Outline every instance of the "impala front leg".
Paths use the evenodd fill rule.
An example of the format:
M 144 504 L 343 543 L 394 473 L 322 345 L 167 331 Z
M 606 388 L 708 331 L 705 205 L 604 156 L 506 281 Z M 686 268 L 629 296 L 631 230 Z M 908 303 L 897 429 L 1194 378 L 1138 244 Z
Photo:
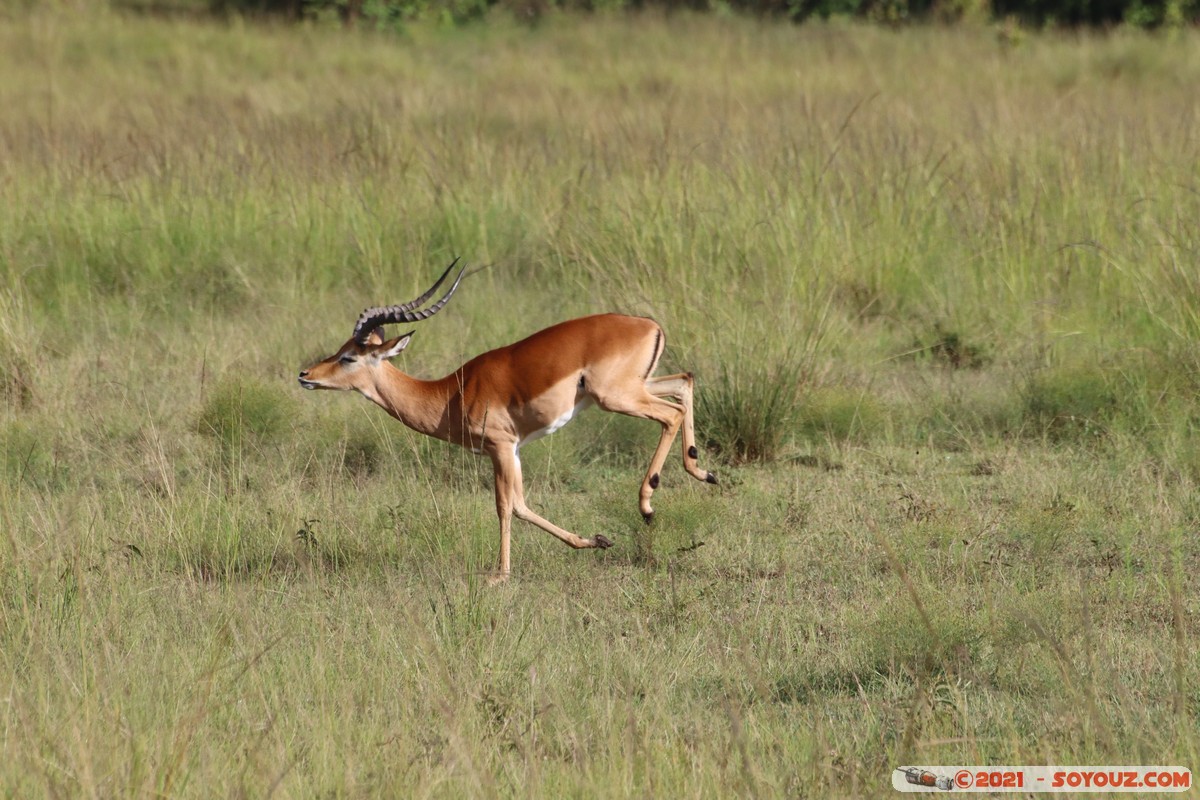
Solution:
M 510 556 L 511 546 L 511 522 L 513 511 L 513 491 L 511 470 L 504 468 L 497 459 L 493 457 L 496 508 L 500 526 L 500 541 L 497 571 L 488 581 L 492 584 L 500 583 L 508 579 L 511 569 Z
M 538 515 L 527 506 L 524 500 L 522 474 L 516 445 L 499 445 L 490 451 L 496 476 L 497 508 L 501 523 L 500 575 L 497 580 L 506 580 L 510 572 L 510 522 L 512 514 L 539 527 L 575 549 L 597 548 L 604 549 L 612 546 L 612 542 L 601 534 L 591 539 L 585 539 L 557 526 Z M 502 491 L 505 499 L 502 503 Z

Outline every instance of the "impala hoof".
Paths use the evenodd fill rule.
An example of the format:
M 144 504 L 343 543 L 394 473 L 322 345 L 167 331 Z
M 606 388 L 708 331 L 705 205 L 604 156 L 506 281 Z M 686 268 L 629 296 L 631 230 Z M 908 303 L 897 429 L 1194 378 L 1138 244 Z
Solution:
M 654 518 L 654 513 L 653 511 L 649 513 L 642 512 L 644 522 L 648 525 L 652 523 Z
M 594 538 L 594 546 L 601 549 L 606 549 L 612 547 L 613 543 L 603 535 L 596 535 Z
M 708 484 L 718 485 L 718 480 L 714 473 L 708 472 L 705 479 Z

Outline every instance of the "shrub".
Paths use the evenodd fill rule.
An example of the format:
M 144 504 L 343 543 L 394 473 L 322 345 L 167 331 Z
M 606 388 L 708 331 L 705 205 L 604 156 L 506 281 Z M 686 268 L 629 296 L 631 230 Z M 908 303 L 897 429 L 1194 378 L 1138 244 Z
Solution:
M 913 350 L 915 355 L 926 354 L 934 363 L 953 369 L 978 369 L 986 365 L 990 360 L 984 347 L 980 344 L 969 341 L 957 330 L 943 328 L 940 323 L 935 323 L 932 329 L 923 337 L 914 342 Z
M 890 24 L 934 18 L 947 21 L 976 20 L 990 12 L 995 19 L 1016 19 L 1030 25 L 1109 26 L 1122 23 L 1145 28 L 1164 26 L 1178 27 L 1200 18 L 1200 0 L 1057 0 L 1051 3 L 1028 0 L 1002 0 L 989 4 L 973 0 L 953 0 L 944 3 L 927 0 L 706 0 L 209 0 L 208 7 L 215 13 L 271 14 L 293 19 L 334 17 L 348 24 L 362 23 L 375 27 L 388 27 L 412 20 L 429 20 L 456 25 L 483 17 L 493 7 L 507 8 L 521 18 L 536 19 L 551 9 L 587 11 L 639 10 L 650 8 L 701 11 L 736 11 L 800 21 L 810 18 L 854 17 Z M 118 5 L 142 7 L 136 0 L 117 0 Z
M 756 357 L 747 357 L 721 364 L 714 375 L 705 379 L 696 399 L 697 428 L 708 437 L 709 445 L 731 463 L 773 460 L 797 424 L 800 391 L 810 372 L 807 359 L 796 358 L 790 351 L 773 360 Z
M 829 438 L 840 440 L 867 438 L 880 432 L 883 426 L 884 414 L 879 402 L 865 391 L 848 388 L 828 387 L 812 391 L 805 399 L 797 420 L 797 431 L 810 438 Z
M 47 429 L 22 421 L 14 421 L 0 428 L 0 462 L 5 480 L 15 485 L 23 483 L 44 488 L 55 488 L 62 483 L 60 464 Z
M 0 401 L 10 408 L 27 409 L 33 404 L 33 387 L 30 368 L 27 360 L 14 350 L 0 347 Z
M 260 444 L 271 442 L 283 431 L 291 401 L 279 388 L 243 378 L 229 378 L 220 384 L 206 400 L 197 423 L 198 431 L 217 440 L 226 449 L 239 449 L 251 440 Z
M 1104 373 L 1096 367 L 1076 366 L 1044 370 L 1033 374 L 1027 382 L 1024 393 L 1024 415 L 1028 428 L 1036 435 L 1044 436 L 1056 441 L 1092 438 L 1102 435 L 1118 412 L 1118 397 Z

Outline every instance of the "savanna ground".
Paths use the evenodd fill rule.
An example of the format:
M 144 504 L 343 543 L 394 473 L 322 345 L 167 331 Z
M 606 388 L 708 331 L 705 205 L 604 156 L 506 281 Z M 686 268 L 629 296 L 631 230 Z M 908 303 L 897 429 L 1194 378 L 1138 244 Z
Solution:
M 1199 765 L 1200 411 L 1200 39 L 1196 34 L 1027 35 L 1018 30 L 773 25 L 716 17 L 550 18 L 534 29 L 504 23 L 384 36 L 313 27 L 138 19 L 73 5 L 0 19 L 0 584 L 0 791 L 7 796 L 885 796 L 901 763 Z M 570 316 L 609 309 L 656 316 L 669 333 L 662 371 L 695 370 L 702 462 L 723 478 L 716 489 L 688 480 L 672 454 L 649 529 L 636 511 L 636 489 L 658 434 L 653 424 L 593 412 L 522 452 L 531 505 L 577 533 L 615 538 L 613 550 L 575 553 L 529 525 L 516 525 L 513 581 L 485 589 L 497 542 L 488 464 L 408 431 L 356 396 L 301 393 L 296 369 L 342 343 L 362 306 L 413 297 L 456 254 L 483 268 L 417 336 L 400 364 L 417 375 L 443 375 L 464 358 Z

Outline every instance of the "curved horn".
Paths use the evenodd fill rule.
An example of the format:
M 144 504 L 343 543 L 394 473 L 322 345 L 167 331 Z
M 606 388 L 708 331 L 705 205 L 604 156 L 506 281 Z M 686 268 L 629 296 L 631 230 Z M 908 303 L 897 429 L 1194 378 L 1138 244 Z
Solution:
M 429 308 L 419 311 L 412 310 L 426 301 L 441 284 L 460 259 L 456 258 L 435 284 L 419 298 L 408 303 L 384 307 L 373 307 L 364 310 L 355 324 L 353 338 L 361 344 L 365 342 L 371 332 L 382 325 L 401 322 L 418 322 L 429 318 L 441 310 L 453 295 L 465 274 L 465 265 L 460 271 L 451 287 L 444 296 Z
M 401 311 L 409 311 L 420 306 L 430 299 L 459 261 L 460 257 L 455 257 L 448 267 L 433 285 L 423 294 L 419 298 L 407 303 L 397 305 L 392 307 Z

